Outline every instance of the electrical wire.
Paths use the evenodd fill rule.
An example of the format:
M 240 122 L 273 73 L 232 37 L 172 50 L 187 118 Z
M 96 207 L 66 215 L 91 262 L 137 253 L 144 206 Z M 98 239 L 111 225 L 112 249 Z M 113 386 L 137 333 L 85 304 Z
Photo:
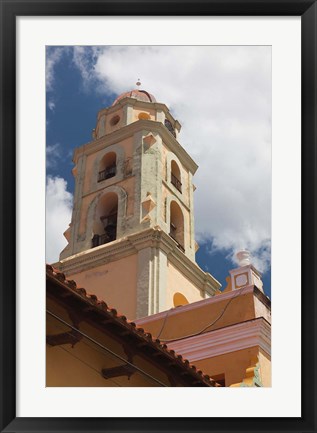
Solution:
M 198 332 L 184 336 L 178 338 L 170 339 L 162 339 L 161 337 L 161 341 L 165 343 L 170 342 L 178 341 L 187 338 L 193 337 L 201 334 L 209 328 L 217 323 L 221 318 L 222 317 L 232 301 L 242 294 L 242 293 L 247 286 L 245 286 L 245 287 L 229 300 L 220 314 L 214 321 L 210 323 Z M 168 314 L 171 310 L 168 310 L 164 320 L 163 325 L 164 325 L 161 330 L 160 333 L 161 334 L 166 323 Z
M 160 339 L 159 338 L 164 328 L 169 314 L 174 308 L 173 307 L 168 310 L 167 311 L 165 315 L 164 320 L 162 324 L 161 328 L 156 338 L 156 339 Z
M 81 362 L 89 368 L 94 371 L 100 376 L 100 371 L 95 368 L 79 357 L 72 353 L 68 350 L 65 348 L 61 346 L 56 346 L 60 349 L 64 351 L 68 354 Z M 112 379 L 107 379 L 116 384 L 116 386 L 121 387 L 123 386 L 121 385 L 115 381 L 115 380 L 111 378 Z
M 98 370 L 89 364 L 81 358 L 65 348 L 61 345 L 56 346 L 56 347 L 63 350 L 90 368 L 94 371 L 97 372 L 100 377 L 100 370 Z M 84 339 L 80 341 L 92 350 L 96 351 L 96 352 L 104 354 L 104 352 L 98 349 L 92 345 L 88 343 Z M 55 326 L 60 329 L 64 331 L 65 330 L 65 326 L 57 323 Z M 108 378 L 107 380 L 109 380 L 115 383 L 118 387 L 119 387 L 123 386 L 118 383 L 112 378 Z
M 46 309 L 46 312 L 60 322 L 74 330 L 87 339 L 96 345 L 120 360 L 131 366 L 142 374 L 153 380 L 155 382 L 164 387 L 168 387 L 168 386 L 140 368 L 133 364 L 128 361 L 119 355 L 107 348 L 97 341 L 78 329 L 50 311 Z
M 104 350 L 100 349 L 93 344 L 92 345 L 89 341 L 87 342 L 84 337 L 80 342 L 88 347 L 92 350 L 101 354 L 105 355 Z M 56 327 L 62 330 L 65 330 L 65 325 L 60 324 L 56 324 Z M 115 358 L 113 357 L 111 358 L 112 355 L 109 356 L 110 359 Z
M 88 340 L 88 342 L 84 339 L 80 341 L 82 342 L 81 343 L 85 345 L 96 352 L 98 352 L 100 354 L 105 355 L 105 351 L 104 350 L 97 347 L 93 344 L 91 344 Z M 126 360 L 125 363 L 128 363 Z M 118 384 L 118 386 L 122 386 L 120 385 Z M 106 379 L 109 380 L 111 379 Z M 110 353 L 109 355 L 111 355 Z M 99 373 L 100 375 L 100 372 Z

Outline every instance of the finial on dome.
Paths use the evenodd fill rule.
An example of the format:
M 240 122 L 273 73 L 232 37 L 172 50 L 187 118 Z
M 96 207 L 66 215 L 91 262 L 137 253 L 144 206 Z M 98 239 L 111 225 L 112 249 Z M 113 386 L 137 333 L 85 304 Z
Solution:
M 136 84 L 139 88 L 141 85 L 140 78 L 138 78 L 138 82 L 137 80 Z

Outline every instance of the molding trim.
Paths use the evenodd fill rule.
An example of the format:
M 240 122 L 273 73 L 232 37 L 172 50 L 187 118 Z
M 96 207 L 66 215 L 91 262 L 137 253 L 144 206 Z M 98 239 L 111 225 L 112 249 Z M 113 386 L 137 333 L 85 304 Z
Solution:
M 129 242 L 125 238 L 119 240 L 87 250 L 71 256 L 52 264 L 52 266 L 63 272 L 70 274 L 71 273 L 76 273 L 96 267 L 105 263 L 121 259 L 137 252 Z
M 258 363 L 247 368 L 245 376 L 242 382 L 234 384 L 231 384 L 230 387 L 263 387 L 263 386 L 260 375 L 260 366 L 259 361 Z
M 140 101 L 135 98 L 129 97 L 128 96 L 119 100 L 116 104 L 102 109 L 98 112 L 97 117 L 98 121 L 102 115 L 110 114 L 117 111 L 119 106 L 122 108 L 128 105 L 135 106 L 139 108 L 150 109 L 148 108 L 163 111 L 168 118 L 177 124 L 177 126 L 180 130 L 181 126 L 179 123 L 171 114 L 166 104 L 157 102 L 152 102 Z
M 68 274 L 90 269 L 108 262 L 118 260 L 131 254 L 135 254 L 140 250 L 150 247 L 160 249 L 166 254 L 168 259 L 174 266 L 197 286 L 209 293 L 212 297 L 218 291 L 221 286 L 219 282 L 210 274 L 205 272 L 194 262 L 179 250 L 175 241 L 167 234 L 159 228 L 153 227 L 142 231 L 101 246 L 84 251 L 53 264 L 51 265 Z
M 184 275 L 196 285 L 202 287 L 203 290 L 207 292 L 213 297 L 220 288 L 221 285 L 212 275 L 203 271 L 197 264 L 197 263 L 188 258 L 177 246 L 176 242 L 166 233 L 159 228 L 156 227 L 128 236 L 128 239 L 132 242 L 136 249 L 141 249 L 150 246 L 162 249 L 168 256 L 168 260 Z
M 167 344 L 169 349 L 173 349 L 191 362 L 213 357 L 253 347 L 258 346 L 269 356 L 271 356 L 271 326 L 266 320 L 261 317 L 250 321 L 244 322 L 199 335 L 172 342 Z M 137 320 L 137 325 L 139 325 Z
M 173 153 L 178 156 L 181 163 L 193 174 L 197 171 L 198 166 L 177 140 L 167 129 L 162 123 L 152 120 L 147 120 L 143 119 L 134 122 L 108 134 L 75 149 L 74 154 L 74 161 L 76 162 L 79 155 L 83 154 L 88 155 L 103 149 L 108 146 L 115 144 L 129 137 L 135 133 L 144 130 L 142 131 L 156 132 L 160 134 L 164 142 Z

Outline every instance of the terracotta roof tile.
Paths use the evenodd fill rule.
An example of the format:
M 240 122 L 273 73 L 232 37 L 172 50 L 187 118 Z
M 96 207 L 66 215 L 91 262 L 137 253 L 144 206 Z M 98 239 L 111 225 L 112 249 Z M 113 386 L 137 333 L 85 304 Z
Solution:
M 176 354 L 173 349 L 168 349 L 167 345 L 156 338 L 152 337 L 151 333 L 147 332 L 142 328 L 137 326 L 133 321 L 129 321 L 126 316 L 118 314 L 117 310 L 108 306 L 106 302 L 98 299 L 96 295 L 87 293 L 85 289 L 77 286 L 76 282 L 73 280 L 67 280 L 64 274 L 51 266 L 47 264 L 46 269 L 47 277 L 58 281 L 62 283 L 64 287 L 70 290 L 80 296 L 87 302 L 97 308 L 107 313 L 112 315 L 114 319 L 120 321 L 128 327 L 131 332 L 140 336 L 148 343 L 153 345 L 156 349 L 161 351 L 173 359 L 177 363 L 181 365 L 191 373 L 198 377 L 210 386 L 214 386 L 215 382 L 209 375 L 205 375 L 201 370 L 197 370 L 196 365 L 190 364 L 188 360 L 183 358 L 181 354 Z

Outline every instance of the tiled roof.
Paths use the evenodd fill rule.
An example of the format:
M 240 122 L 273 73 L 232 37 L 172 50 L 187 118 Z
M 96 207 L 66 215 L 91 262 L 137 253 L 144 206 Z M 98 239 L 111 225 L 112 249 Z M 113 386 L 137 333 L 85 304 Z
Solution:
M 144 90 L 136 89 L 123 93 L 116 98 L 112 105 L 113 106 L 118 103 L 121 99 L 128 97 L 136 99 L 140 101 L 149 102 L 156 102 L 156 101 L 155 97 L 151 94 Z
M 83 288 L 78 287 L 75 281 L 66 279 L 65 275 L 50 265 L 46 264 L 46 278 L 83 299 L 87 303 L 108 316 L 114 322 L 129 330 L 130 333 L 136 335 L 157 351 L 161 352 L 161 354 L 169 358 L 170 361 L 182 368 L 194 378 L 208 386 L 217 386 L 214 380 L 208 375 L 204 375 L 202 371 L 197 369 L 195 365 L 190 364 L 188 360 L 184 358 L 173 350 L 168 349 L 167 345 L 163 343 L 158 339 L 152 338 L 151 334 L 140 327 L 137 327 L 133 321 L 130 321 L 123 315 L 118 314 L 117 310 L 108 306 L 104 301 L 98 299 L 96 295 L 87 293 L 87 291 Z

